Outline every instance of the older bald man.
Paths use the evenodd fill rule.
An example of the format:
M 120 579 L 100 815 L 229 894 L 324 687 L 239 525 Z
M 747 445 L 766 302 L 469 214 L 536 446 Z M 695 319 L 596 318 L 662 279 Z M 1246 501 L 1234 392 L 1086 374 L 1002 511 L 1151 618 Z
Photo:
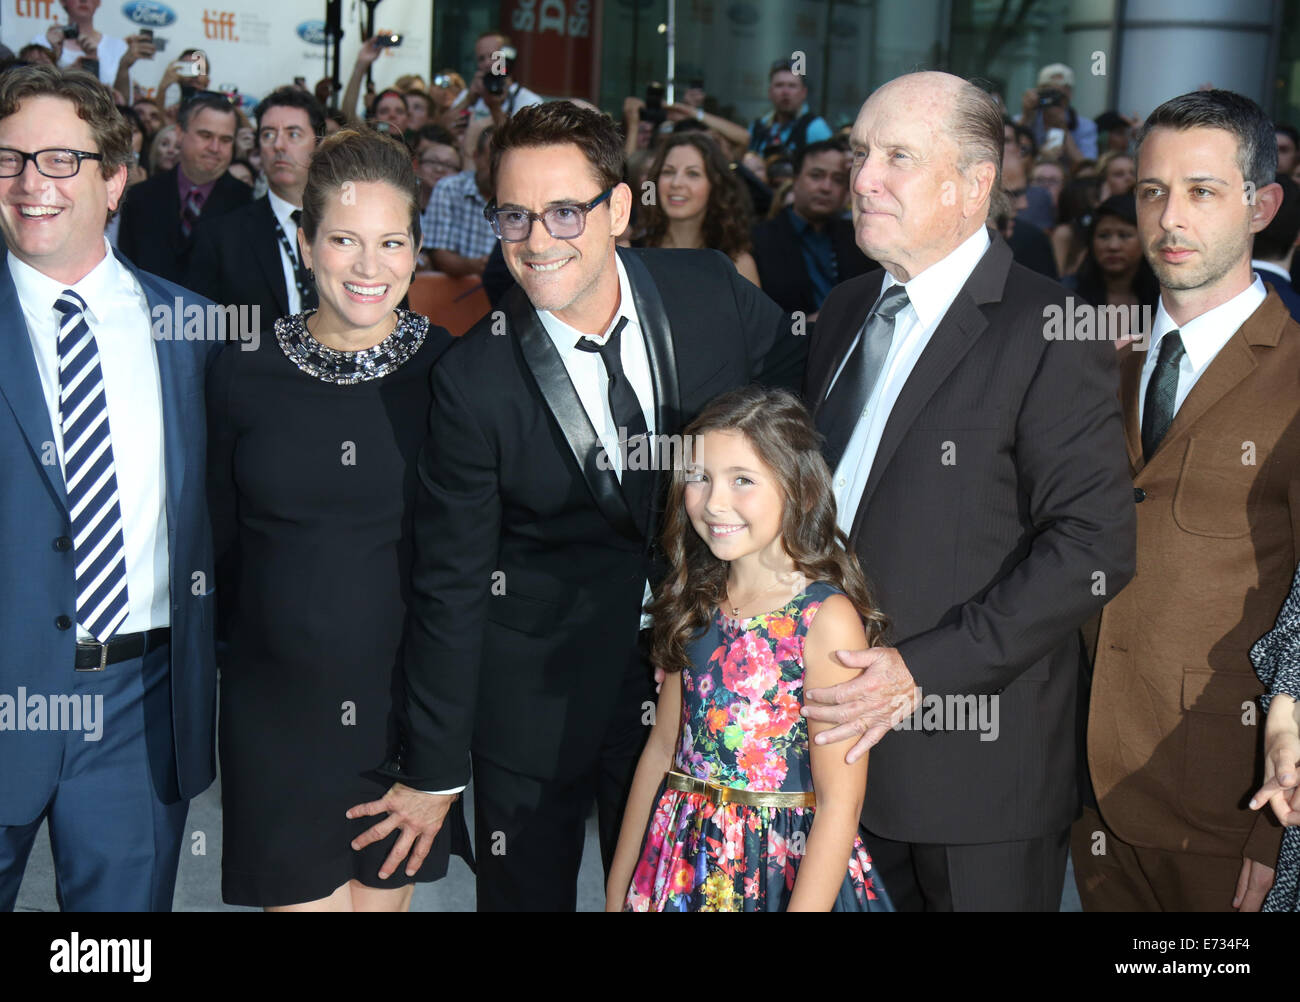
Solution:
M 1133 576 L 1135 543 L 1132 483 L 1127 474 L 1113 347 L 1103 342 L 1054 340 L 1047 319 L 1066 306 L 1062 287 L 1015 264 L 1004 240 L 987 228 L 990 194 L 999 184 L 1003 129 L 998 109 L 984 92 L 953 75 L 919 72 L 890 81 L 866 101 L 853 128 L 853 214 L 858 246 L 885 269 L 842 283 L 826 299 L 811 345 L 804 390 L 823 432 L 842 526 L 893 626 L 889 646 L 841 654 L 842 662 L 867 669 L 859 680 L 806 694 L 806 716 L 840 723 L 817 741 L 859 740 L 846 750 L 851 761 L 875 744 L 863 815 L 877 871 L 900 908 L 922 910 L 1055 910 L 1060 902 L 1071 822 L 1079 811 L 1077 708 L 1084 661 L 1080 627 Z

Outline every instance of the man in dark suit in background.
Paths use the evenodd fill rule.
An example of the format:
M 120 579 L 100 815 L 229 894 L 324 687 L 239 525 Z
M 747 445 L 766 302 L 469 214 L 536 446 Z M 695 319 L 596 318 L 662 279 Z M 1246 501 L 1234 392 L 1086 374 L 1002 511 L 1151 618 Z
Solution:
M 817 737 L 818 743 L 862 738 L 847 751 L 854 760 L 875 742 L 863 815 L 875 866 L 898 908 L 905 910 L 1055 910 L 1060 906 L 1070 825 L 1079 812 L 1076 713 L 1084 650 L 1079 627 L 1133 576 L 1135 523 L 1118 402 L 1114 350 L 1108 342 L 1053 340 L 1044 319 L 1066 301 L 1062 287 L 1013 263 L 1006 242 L 986 229 L 990 194 L 999 184 L 1003 129 L 997 107 L 982 90 L 946 73 L 903 75 L 878 89 L 863 106 L 851 135 L 855 227 L 860 247 L 886 269 L 839 285 L 824 305 L 811 344 L 805 386 L 828 451 L 840 521 L 892 625 L 891 646 L 839 654 L 845 664 L 867 669 L 858 680 L 805 694 L 805 715 L 842 725 Z
M 80 73 L 35 66 L 14 68 L 0 77 L 0 225 L 9 251 L 0 269 L 0 544 L 4 552 L 0 596 L 0 910 L 12 910 L 41 821 L 49 822 L 60 906 L 66 910 L 170 910 L 188 805 L 213 779 L 216 678 L 213 635 L 213 553 L 205 486 L 204 371 L 218 344 L 183 338 L 179 309 L 202 310 L 205 302 L 113 255 L 103 234 L 106 219 L 120 203 L 131 158 L 130 130 L 106 88 Z M 43 720 L 14 725 L 15 702 L 24 716 L 43 705 Z M 68 149 L 97 158 L 68 157 Z
M 796 154 L 792 205 L 783 209 L 775 218 L 757 224 L 753 231 L 753 252 L 764 292 L 789 314 L 800 312 L 813 320 L 832 287 L 878 266 L 857 248 L 852 223 L 841 215 L 848 190 L 847 157 L 841 144 L 827 139 L 809 145 Z
M 251 202 L 251 188 L 226 173 L 232 156 L 237 117 L 234 108 L 223 95 L 201 95 L 191 98 L 180 110 L 180 159 L 177 166 L 129 189 L 123 205 L 117 248 L 139 268 L 178 283 L 185 279 L 199 218 L 209 220 Z
M 324 129 L 324 111 L 311 95 L 297 87 L 281 87 L 267 96 L 256 108 L 257 136 L 269 188 L 265 197 L 213 219 L 201 220 L 185 285 L 221 304 L 253 304 L 259 308 L 262 330 L 269 332 L 277 319 L 316 307 L 316 292 L 304 266 L 298 243 L 298 228 L 310 160 Z
M 405 829 L 386 867 L 395 870 L 415 842 L 413 863 L 423 858 L 449 806 L 474 774 L 480 910 L 574 910 L 586 815 L 595 800 L 606 873 L 617 842 L 622 809 L 648 728 L 644 710 L 655 700 L 640 626 L 672 454 L 648 453 L 643 444 L 678 434 L 711 398 L 752 381 L 797 385 L 807 338 L 793 335 L 790 319 L 716 251 L 616 250 L 614 241 L 628 223 L 632 194 L 622 178 L 622 142 L 609 119 L 566 101 L 520 109 L 496 132 L 492 152 L 494 202 L 489 210 L 517 284 L 501 300 L 502 317 L 488 316 L 451 348 L 434 370 L 430 435 L 421 457 L 403 750 L 385 772 L 398 782 L 381 801 L 353 808 L 353 815 L 392 812 L 353 845 L 359 846 Z
M 1281 187 L 1281 204 L 1273 218 L 1265 228 L 1254 235 L 1251 266 L 1266 284 L 1277 292 L 1293 318 L 1300 321 L 1300 295 L 1294 288 L 1291 273 L 1296 242 L 1300 237 L 1300 187 L 1288 174 L 1278 173 L 1274 181 Z

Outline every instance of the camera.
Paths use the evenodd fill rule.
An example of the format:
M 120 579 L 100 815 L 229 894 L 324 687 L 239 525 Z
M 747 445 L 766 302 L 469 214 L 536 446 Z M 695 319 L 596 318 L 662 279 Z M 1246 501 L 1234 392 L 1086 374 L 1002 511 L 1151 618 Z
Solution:
M 79 25 L 75 24 L 70 24 L 62 26 L 62 35 L 65 40 L 77 38 L 79 35 Z
M 641 121 L 649 123 L 658 128 L 666 119 L 666 112 L 663 103 L 666 91 L 664 85 L 658 82 L 652 82 L 647 85 L 645 99 L 645 106 L 641 114 Z
M 375 43 L 377 47 L 382 48 L 396 47 L 402 45 L 403 36 L 399 33 L 388 33 L 377 36 Z
M 1039 95 L 1038 108 L 1044 108 L 1058 106 L 1063 106 L 1066 102 L 1066 98 L 1065 93 L 1055 88 L 1046 88 L 1039 91 Z
M 483 87 L 486 92 L 495 95 L 499 95 L 505 92 L 506 86 L 506 77 L 493 74 L 486 74 L 483 80 Z

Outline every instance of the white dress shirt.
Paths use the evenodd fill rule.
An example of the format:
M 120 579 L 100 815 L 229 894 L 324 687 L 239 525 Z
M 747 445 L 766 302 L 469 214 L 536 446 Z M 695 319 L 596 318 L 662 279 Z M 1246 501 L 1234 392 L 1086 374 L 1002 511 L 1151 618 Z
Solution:
M 87 303 L 86 320 L 96 341 L 104 383 L 110 435 L 122 517 L 129 603 L 128 615 L 117 631 L 120 636 L 170 625 L 169 564 L 165 502 L 165 472 L 161 385 L 146 296 L 134 276 L 118 261 L 104 239 L 105 258 L 70 288 L 10 255 L 7 262 L 21 304 L 47 406 L 59 463 L 63 470 L 63 445 L 60 419 L 57 339 L 60 318 L 53 305 L 65 289 L 71 288 Z M 78 639 L 90 639 L 90 634 L 78 624 Z
M 990 245 L 987 227 L 982 226 L 945 257 L 904 283 L 910 304 L 896 314 L 893 339 L 875 386 L 858 419 L 833 477 L 833 491 L 837 505 L 837 523 L 847 535 L 850 531 L 891 411 L 918 360 L 938 325 Z M 835 375 L 837 380 L 862 334 L 860 329 Z M 882 295 L 899 282 L 887 273 L 881 289 Z
M 296 206 L 281 198 L 272 190 L 268 190 L 267 197 L 275 218 L 291 245 L 297 251 L 297 232 L 298 226 L 290 217 L 292 212 L 300 210 L 302 206 Z M 293 315 L 302 312 L 301 299 L 298 290 L 294 270 L 295 261 L 290 258 L 283 244 L 277 239 L 277 246 L 288 297 L 288 314 Z
M 1161 341 L 1167 333 L 1178 329 L 1185 351 L 1179 365 L 1179 377 L 1174 406 L 1175 415 L 1198 380 L 1226 343 L 1267 298 L 1267 292 L 1259 276 L 1255 274 L 1253 283 L 1235 297 L 1180 326 L 1166 313 L 1161 295 L 1154 322 L 1153 337 L 1147 350 L 1141 374 L 1138 413 L 1139 429 L 1143 418 L 1147 389 L 1157 363 Z
M 619 434 L 608 399 L 608 377 L 599 354 L 576 349 L 577 342 L 586 335 L 549 312 L 538 310 L 538 317 L 560 356 L 592 426 L 608 456 L 620 483 L 624 467 L 624 458 L 619 447 Z M 623 261 L 616 256 L 619 290 L 619 305 L 610 325 L 602 336 L 591 340 L 604 344 L 622 316 L 628 320 L 620 336 L 620 357 L 625 374 L 639 401 L 650 436 L 655 434 L 654 396 L 648 354 Z M 464 786 L 453 789 L 423 792 L 447 795 L 463 792 Z M 650 601 L 651 591 L 647 580 L 643 594 L 643 608 Z M 650 618 L 643 610 L 641 622 L 642 629 L 650 625 Z

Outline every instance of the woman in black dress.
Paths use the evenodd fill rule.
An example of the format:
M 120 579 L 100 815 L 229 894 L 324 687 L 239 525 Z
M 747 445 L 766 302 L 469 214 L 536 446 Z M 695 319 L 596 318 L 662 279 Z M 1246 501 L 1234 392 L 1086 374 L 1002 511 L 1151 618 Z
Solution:
M 376 874 L 399 834 L 355 852 L 349 842 L 370 827 L 370 819 L 348 820 L 349 806 L 380 797 L 390 784 L 367 774 L 393 752 L 392 707 L 400 705 L 402 643 L 412 555 L 411 515 L 415 492 L 415 460 L 428 426 L 430 368 L 452 338 L 423 317 L 396 308 L 411 283 L 420 239 L 416 187 L 409 154 L 397 142 L 374 133 L 347 131 L 324 140 L 311 161 L 298 242 L 319 294 L 319 310 L 283 319 L 254 352 L 231 343 L 215 361 L 209 380 L 209 475 L 226 648 L 221 661 L 220 744 L 224 824 L 222 893 L 225 902 L 282 910 L 406 910 L 416 881 L 439 879 L 463 827 L 463 817 L 452 819 L 413 879 L 403 870 L 382 881 Z
M 1260 698 L 1267 715 L 1264 744 L 1266 782 L 1250 801 L 1250 806 L 1256 810 L 1271 808 L 1284 829 L 1273 885 L 1262 907 L 1263 911 L 1300 912 L 1300 571 L 1298 567 L 1291 589 L 1273 629 L 1251 648 L 1251 658 L 1258 677 L 1269 690 Z

